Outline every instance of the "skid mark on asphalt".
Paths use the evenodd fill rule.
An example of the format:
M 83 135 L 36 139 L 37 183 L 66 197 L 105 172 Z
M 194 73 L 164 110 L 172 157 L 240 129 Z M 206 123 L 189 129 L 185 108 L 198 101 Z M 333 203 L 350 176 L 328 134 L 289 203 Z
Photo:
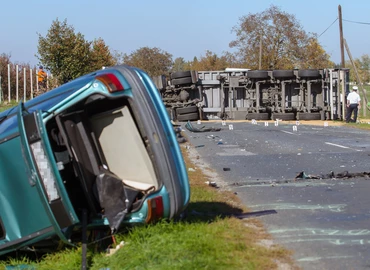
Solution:
M 305 228 L 301 229 L 297 228 L 284 228 L 280 229 L 273 229 L 268 231 L 283 244 L 289 244 L 309 242 L 324 242 L 331 245 L 335 246 L 354 245 L 370 245 L 370 230 L 366 229 L 359 229 L 343 230 L 331 229 L 309 228 Z
M 321 205 L 301 204 L 286 203 L 284 204 L 265 204 L 248 206 L 251 208 L 261 208 L 279 210 L 311 210 L 309 211 L 316 210 L 321 210 L 333 212 L 343 212 L 344 210 L 347 206 L 347 204 L 339 204 Z
M 281 130 L 281 132 L 282 132 L 293 135 L 299 135 L 299 134 L 287 131 Z
M 370 235 L 370 230 L 366 229 L 341 230 L 331 229 L 308 228 L 307 228 L 303 229 L 278 229 L 270 230 L 270 233 L 275 234 L 281 234 L 277 237 L 285 238 L 283 237 L 292 237 L 291 233 L 298 233 L 293 235 L 295 236 L 300 236 L 298 237 L 307 236 L 317 235 L 328 236 L 359 236 Z M 282 234 L 290 234 L 288 235 L 280 235 Z
M 247 149 L 243 148 L 239 148 L 241 147 L 238 145 L 223 145 L 219 147 L 221 148 L 223 152 L 217 152 L 216 155 L 221 156 L 251 156 L 256 155 L 256 153 L 250 152 L 245 150 Z
M 326 257 L 306 257 L 298 259 L 296 260 L 299 262 L 310 262 L 319 261 L 325 259 L 345 259 L 354 257 L 352 256 L 328 256 Z
M 341 239 L 323 238 L 310 238 L 306 239 L 294 239 L 278 241 L 283 244 L 294 243 L 313 242 L 325 242 L 332 245 L 337 246 L 352 245 L 350 246 L 357 245 L 370 245 L 370 239 Z
M 325 142 L 325 144 L 338 147 L 340 148 L 353 150 L 355 151 L 362 152 L 363 150 L 351 148 L 346 146 L 341 145 L 328 142 Z

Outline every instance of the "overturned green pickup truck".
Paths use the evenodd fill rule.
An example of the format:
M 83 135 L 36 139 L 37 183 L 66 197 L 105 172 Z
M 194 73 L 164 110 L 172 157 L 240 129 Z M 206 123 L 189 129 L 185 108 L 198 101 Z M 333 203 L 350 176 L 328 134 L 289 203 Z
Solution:
M 39 244 L 43 246 L 61 241 L 74 245 L 75 234 L 80 234 L 82 230 L 100 229 L 114 233 L 126 225 L 143 224 L 152 222 L 161 218 L 174 218 L 182 214 L 188 204 L 190 196 L 188 177 L 180 149 L 171 123 L 166 110 L 155 86 L 147 74 L 136 68 L 125 66 L 116 66 L 86 75 L 6 111 L 0 113 L 0 255 L 13 251 L 30 248 L 37 249 Z

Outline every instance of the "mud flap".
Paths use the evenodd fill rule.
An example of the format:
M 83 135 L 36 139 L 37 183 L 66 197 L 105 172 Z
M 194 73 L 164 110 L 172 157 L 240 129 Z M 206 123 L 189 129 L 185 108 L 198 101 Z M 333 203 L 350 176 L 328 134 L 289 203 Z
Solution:
M 112 233 L 118 231 L 120 227 L 122 222 L 129 211 L 135 199 L 139 193 L 139 191 L 131 189 L 125 187 L 121 179 L 111 172 L 103 169 L 96 179 L 97 195 L 101 206 L 104 210 L 104 215 L 108 220 Z

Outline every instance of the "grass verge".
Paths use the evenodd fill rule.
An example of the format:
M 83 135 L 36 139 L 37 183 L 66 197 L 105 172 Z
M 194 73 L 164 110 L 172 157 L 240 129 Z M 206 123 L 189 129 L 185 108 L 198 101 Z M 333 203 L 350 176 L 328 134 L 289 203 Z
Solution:
M 4 102 L 0 103 L 0 112 L 4 111 L 12 107 L 17 105 L 17 102 L 12 100 L 9 104 L 9 102 Z
M 211 180 L 189 157 L 187 151 L 183 149 L 187 168 L 193 168 L 188 172 L 191 186 L 191 199 L 188 209 L 188 215 L 186 219 L 179 221 L 164 221 L 151 225 L 136 227 L 116 236 L 117 242 L 124 241 L 125 245 L 113 255 L 109 256 L 102 252 L 97 252 L 90 248 L 88 255 L 90 269 L 121 269 L 271 269 L 277 269 L 284 265 L 286 269 L 294 269 L 290 256 L 290 252 L 273 244 L 264 230 L 262 224 L 256 219 L 250 219 L 242 220 L 230 217 L 222 217 L 218 215 L 211 216 L 206 213 L 239 213 L 247 210 L 241 204 L 237 197 L 233 193 L 206 185 L 205 182 Z M 81 265 L 81 247 L 48 254 L 37 260 L 31 260 L 24 257 L 13 258 L 0 262 L 0 268 L 9 265 L 32 265 L 36 270 L 51 269 L 79 269 Z

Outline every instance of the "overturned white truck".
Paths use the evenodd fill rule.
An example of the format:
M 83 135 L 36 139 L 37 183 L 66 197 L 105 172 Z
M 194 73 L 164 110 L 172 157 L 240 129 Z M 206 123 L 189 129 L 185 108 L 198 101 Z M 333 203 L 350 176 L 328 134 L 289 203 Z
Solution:
M 153 78 L 170 115 L 173 120 L 184 121 L 192 121 L 201 119 L 268 120 L 280 119 L 285 120 L 328 120 L 343 119 L 343 97 L 349 93 L 349 69 L 266 70 L 230 69 L 222 71 L 180 71 L 172 73 L 168 79 L 164 76 Z

